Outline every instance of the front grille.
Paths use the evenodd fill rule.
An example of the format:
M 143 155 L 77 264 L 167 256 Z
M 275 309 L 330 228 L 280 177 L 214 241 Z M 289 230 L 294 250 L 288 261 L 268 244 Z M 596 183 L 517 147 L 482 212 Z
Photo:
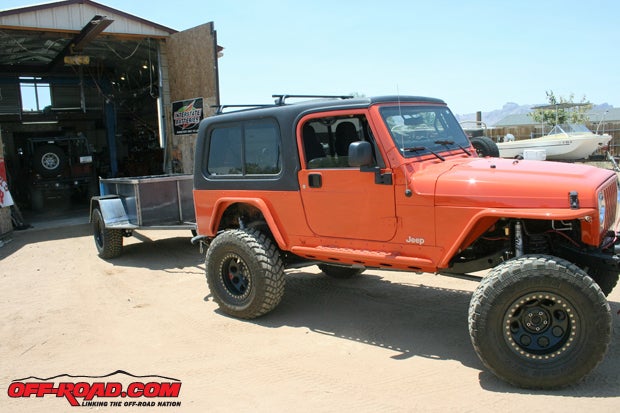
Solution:
M 616 219 L 616 211 L 618 199 L 618 186 L 616 180 L 611 180 L 603 190 L 603 193 L 606 205 L 604 221 L 603 230 L 601 234 L 601 239 L 604 238 L 609 230 L 614 230 L 613 226 L 614 226 Z

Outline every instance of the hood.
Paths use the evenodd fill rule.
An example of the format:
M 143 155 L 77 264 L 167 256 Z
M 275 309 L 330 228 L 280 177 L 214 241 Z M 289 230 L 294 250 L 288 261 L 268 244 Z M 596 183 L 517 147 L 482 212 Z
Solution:
M 614 175 L 612 171 L 581 164 L 540 161 L 516 160 L 496 158 L 469 158 L 456 161 L 449 161 L 438 163 L 414 173 L 410 181 L 412 189 L 419 195 L 435 195 L 435 206 L 519 208 L 569 208 L 569 192 L 577 191 L 581 208 L 597 208 L 596 190 L 607 180 Z

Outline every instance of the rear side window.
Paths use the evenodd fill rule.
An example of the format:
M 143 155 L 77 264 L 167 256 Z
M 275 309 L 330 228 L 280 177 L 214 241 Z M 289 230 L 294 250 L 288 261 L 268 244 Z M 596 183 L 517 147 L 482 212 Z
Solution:
M 211 135 L 208 159 L 208 173 L 214 175 L 241 175 L 243 171 L 242 152 L 242 127 L 225 127 L 214 129 Z
M 247 175 L 277 175 L 281 170 L 281 158 L 279 129 L 274 121 L 269 119 L 241 122 L 234 125 L 227 125 L 216 127 L 212 130 L 207 158 L 207 171 L 209 175 L 236 175 L 240 176 Z

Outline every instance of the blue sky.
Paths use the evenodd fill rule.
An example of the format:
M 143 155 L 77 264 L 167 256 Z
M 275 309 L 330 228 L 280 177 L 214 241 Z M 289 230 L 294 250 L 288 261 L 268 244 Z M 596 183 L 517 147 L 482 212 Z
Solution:
M 568 97 L 572 92 L 577 102 L 584 96 L 594 104 L 607 103 L 620 106 L 620 26 L 616 23 L 620 12 L 620 3 L 616 0 L 565 1 L 529 0 L 410 1 L 324 0 L 307 1 L 281 0 L 234 0 L 188 2 L 164 0 L 137 1 L 121 0 L 99 0 L 100 3 L 181 31 L 213 20 L 218 36 L 218 43 L 225 48 L 223 57 L 219 60 L 221 99 L 223 104 L 248 103 L 270 103 L 272 93 L 323 94 L 359 93 L 369 96 L 401 93 L 437 97 L 446 100 L 454 112 L 461 114 L 499 109 L 507 102 L 522 104 L 546 103 L 545 90 L 553 90 L 557 96 Z M 41 2 L 25 0 L 0 0 L 0 8 L 21 7 Z

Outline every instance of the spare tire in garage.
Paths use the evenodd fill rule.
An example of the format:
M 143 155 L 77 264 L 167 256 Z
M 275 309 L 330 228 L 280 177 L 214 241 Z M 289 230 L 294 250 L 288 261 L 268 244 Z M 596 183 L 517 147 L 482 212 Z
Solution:
M 51 144 L 43 145 L 35 149 L 32 160 L 34 169 L 41 174 L 47 176 L 56 175 L 60 173 L 65 166 L 67 158 L 62 148 Z

